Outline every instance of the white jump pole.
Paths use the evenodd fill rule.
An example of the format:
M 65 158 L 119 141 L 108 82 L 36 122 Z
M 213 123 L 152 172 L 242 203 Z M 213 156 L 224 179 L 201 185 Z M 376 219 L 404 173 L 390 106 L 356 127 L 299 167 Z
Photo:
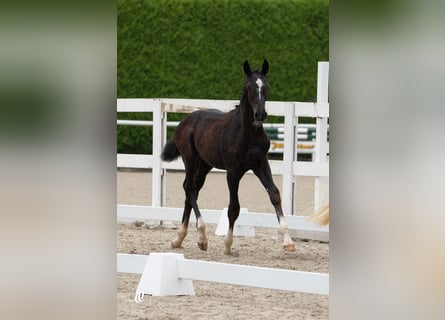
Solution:
M 148 256 L 125 254 L 118 254 L 118 272 L 142 273 L 136 292 L 135 302 L 142 302 L 145 294 L 158 296 L 196 295 L 191 280 L 206 281 L 211 282 L 255 287 L 325 295 L 329 295 L 329 274 L 252 266 L 185 259 L 183 254 L 175 253 L 152 253 Z

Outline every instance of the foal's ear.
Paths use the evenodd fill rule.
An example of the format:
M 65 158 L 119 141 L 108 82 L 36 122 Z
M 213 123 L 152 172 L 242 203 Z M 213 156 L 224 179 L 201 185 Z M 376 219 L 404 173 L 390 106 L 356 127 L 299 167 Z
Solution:
M 250 76 L 252 73 L 250 66 L 247 60 L 246 60 L 243 65 L 244 73 L 248 76 Z
M 261 72 L 264 76 L 268 73 L 269 69 L 269 64 L 267 60 L 265 58 L 262 66 Z

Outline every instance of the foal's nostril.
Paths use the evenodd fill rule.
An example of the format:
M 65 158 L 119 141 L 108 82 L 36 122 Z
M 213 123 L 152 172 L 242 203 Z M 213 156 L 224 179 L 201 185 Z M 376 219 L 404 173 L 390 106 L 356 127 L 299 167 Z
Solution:
M 267 113 L 265 112 L 255 112 L 254 115 L 255 119 L 261 121 L 262 121 L 267 117 Z

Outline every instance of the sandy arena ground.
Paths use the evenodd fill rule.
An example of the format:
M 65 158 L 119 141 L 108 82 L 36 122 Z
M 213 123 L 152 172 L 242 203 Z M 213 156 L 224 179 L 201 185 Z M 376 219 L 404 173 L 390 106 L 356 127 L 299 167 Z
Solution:
M 146 296 L 141 304 L 135 304 L 134 297 L 140 275 L 118 274 L 117 311 L 118 319 L 179 319 L 183 320 L 232 319 L 327 319 L 329 300 L 326 296 L 221 284 L 197 281 L 193 281 L 196 297 L 154 297 Z M 176 225 L 167 225 L 163 227 L 152 227 L 141 224 L 131 224 L 119 223 L 117 227 L 117 240 L 118 252 L 123 253 L 149 254 L 151 252 L 182 252 L 186 258 L 305 271 L 329 273 L 329 244 L 312 241 L 296 240 L 296 253 L 286 253 L 281 247 L 281 241 L 275 238 L 276 229 L 256 228 L 256 238 L 234 238 L 233 249 L 237 256 L 224 256 L 223 251 L 223 237 L 214 236 L 216 225 L 207 224 L 207 235 L 209 239 L 209 247 L 207 251 L 200 251 L 196 244 L 198 236 L 195 225 L 191 225 L 182 249 L 170 249 L 170 241 L 174 239 L 177 232 Z M 151 205 L 151 173 L 147 171 L 117 171 L 117 203 Z M 239 193 L 241 206 L 253 212 L 274 212 L 265 190 L 254 175 L 246 174 L 241 183 Z M 200 193 L 199 204 L 201 208 L 212 209 L 222 209 L 228 206 L 228 192 L 224 173 L 211 173 L 207 178 L 206 183 Z M 295 200 L 297 204 L 297 214 L 302 215 L 310 214 L 313 209 L 313 178 L 303 177 L 298 179 Z M 182 184 L 184 172 L 167 172 L 167 206 L 176 207 L 183 207 L 184 199 Z M 274 181 L 281 190 L 281 179 L 277 175 Z

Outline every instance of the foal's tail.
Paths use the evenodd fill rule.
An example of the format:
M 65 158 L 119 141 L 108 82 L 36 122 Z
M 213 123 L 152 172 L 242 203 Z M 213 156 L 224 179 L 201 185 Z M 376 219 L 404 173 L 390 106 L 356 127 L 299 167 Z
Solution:
M 173 139 L 169 139 L 163 149 L 161 156 L 161 159 L 164 161 L 172 161 L 176 159 L 180 154 Z

